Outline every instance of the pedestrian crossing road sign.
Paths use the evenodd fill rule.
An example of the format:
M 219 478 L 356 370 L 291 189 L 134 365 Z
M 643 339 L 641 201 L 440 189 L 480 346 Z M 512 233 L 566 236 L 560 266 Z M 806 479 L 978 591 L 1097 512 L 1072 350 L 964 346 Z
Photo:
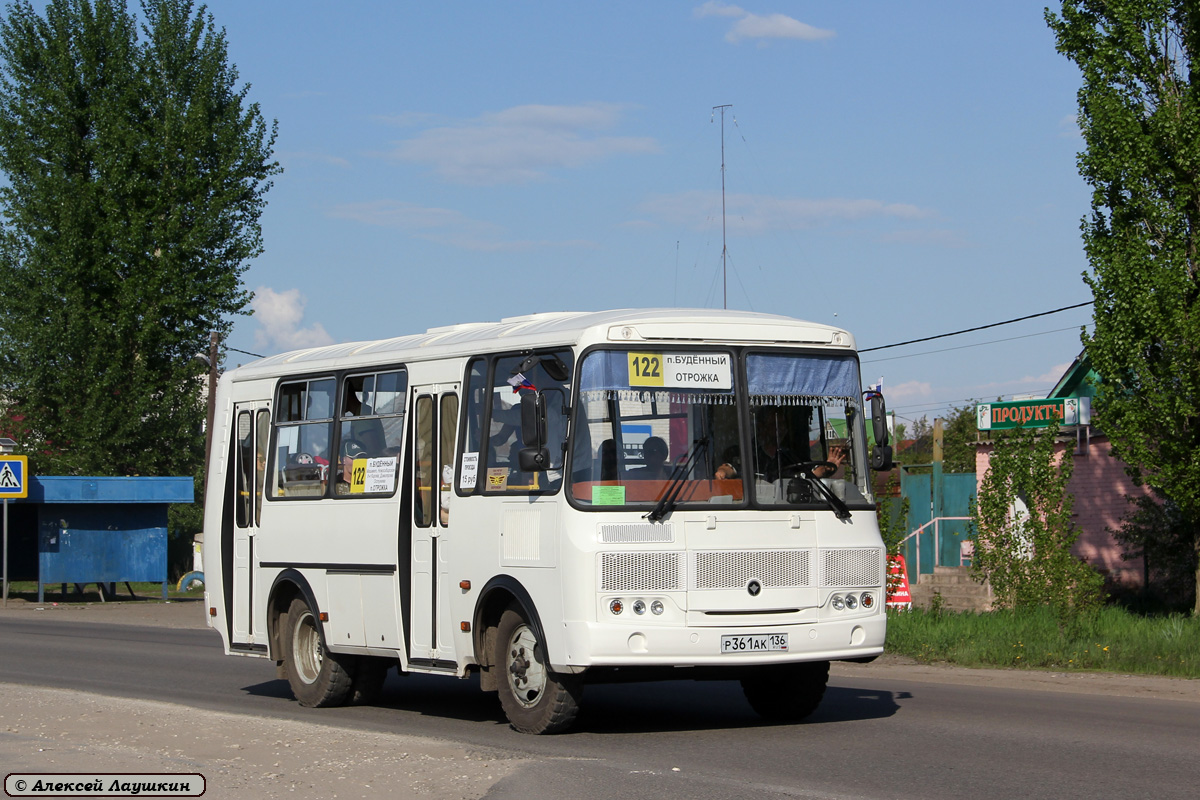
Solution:
M 27 456 L 0 456 L 0 499 L 19 498 L 26 498 L 28 493 Z

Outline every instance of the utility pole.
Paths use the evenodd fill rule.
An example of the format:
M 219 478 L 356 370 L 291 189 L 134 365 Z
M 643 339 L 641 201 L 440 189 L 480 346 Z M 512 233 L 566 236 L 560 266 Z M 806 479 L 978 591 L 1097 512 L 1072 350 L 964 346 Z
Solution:
M 727 274 L 726 263 L 727 257 L 726 234 L 726 211 L 725 188 L 725 155 L 724 132 L 724 121 L 725 109 L 732 108 L 732 104 L 725 104 L 712 107 L 715 113 L 719 110 L 721 118 L 721 174 L 722 206 L 722 268 L 723 290 L 723 308 L 727 309 Z
M 208 361 L 209 370 L 208 377 L 207 412 L 205 462 L 206 476 L 210 458 L 215 417 L 215 409 L 216 395 L 218 376 L 219 334 L 213 330 L 210 334 Z

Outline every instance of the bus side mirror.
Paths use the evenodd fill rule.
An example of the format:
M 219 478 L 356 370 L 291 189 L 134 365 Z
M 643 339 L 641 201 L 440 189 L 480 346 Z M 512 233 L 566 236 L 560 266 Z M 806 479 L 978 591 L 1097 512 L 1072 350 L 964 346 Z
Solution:
M 540 390 L 521 395 L 522 448 L 518 453 L 518 465 L 521 471 L 543 471 L 548 468 L 550 457 L 549 451 L 545 445 L 546 439 L 546 404 L 545 397 Z
M 540 392 L 536 391 L 521 395 L 521 404 L 522 444 L 527 447 L 540 447 L 545 444 L 546 436 L 546 405 L 545 396 Z
M 889 436 L 886 421 L 886 406 L 883 394 L 876 392 L 871 395 L 871 409 L 873 430 L 875 445 L 872 450 L 870 461 L 871 468 L 877 471 L 886 471 L 892 469 L 892 449 L 889 445 Z

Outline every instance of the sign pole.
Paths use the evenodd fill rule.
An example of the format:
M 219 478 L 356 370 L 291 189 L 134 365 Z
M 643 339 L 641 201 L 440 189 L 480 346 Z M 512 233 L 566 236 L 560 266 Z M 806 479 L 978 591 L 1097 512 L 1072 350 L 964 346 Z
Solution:
M 0 436 L 0 497 L 3 501 L 3 606 L 7 606 L 9 587 L 7 566 L 8 546 L 8 498 L 24 498 L 28 496 L 28 464 L 27 457 L 10 455 L 16 444 L 13 440 Z
M 3 606 L 7 608 L 7 603 L 9 591 L 9 585 L 7 567 L 8 545 L 8 499 L 4 497 L 3 502 Z

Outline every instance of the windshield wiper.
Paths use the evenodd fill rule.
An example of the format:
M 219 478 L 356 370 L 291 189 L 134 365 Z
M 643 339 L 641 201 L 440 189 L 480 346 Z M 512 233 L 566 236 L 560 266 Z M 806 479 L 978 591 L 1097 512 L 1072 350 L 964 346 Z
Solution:
M 673 509 L 676 504 L 678 496 L 682 490 L 684 480 L 698 458 L 707 448 L 709 440 L 706 436 L 694 441 L 694 448 L 685 460 L 677 464 L 668 481 L 666 489 L 656 505 L 645 517 L 652 522 L 657 522 Z
M 806 476 L 811 486 L 815 487 L 819 493 L 824 496 L 839 520 L 846 520 L 851 518 L 851 513 L 848 506 L 842 499 L 838 497 L 817 477 L 810 473 Z

